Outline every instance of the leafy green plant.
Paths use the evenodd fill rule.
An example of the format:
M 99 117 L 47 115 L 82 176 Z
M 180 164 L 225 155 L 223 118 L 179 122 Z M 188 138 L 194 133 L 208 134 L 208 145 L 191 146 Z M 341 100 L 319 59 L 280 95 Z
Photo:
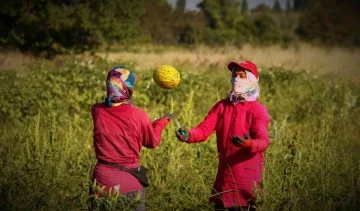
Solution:
M 120 62 L 112 62 L 100 58 L 84 61 L 69 58 L 61 67 L 56 68 L 46 63 L 40 62 L 28 67 L 26 71 L 0 72 L 0 79 L 2 83 L 0 95 L 0 167 L 0 210 L 80 210 L 89 208 L 89 191 L 91 174 L 96 161 L 92 143 L 92 122 L 90 114 L 90 107 L 93 103 L 103 101 L 105 94 L 105 84 L 106 74 L 109 69 Z M 265 168 L 262 185 L 262 192 L 257 198 L 262 209 L 270 210 L 359 210 L 360 179 L 359 144 L 360 91 L 358 86 L 338 80 L 332 81 L 315 78 L 306 72 L 295 72 L 274 67 L 265 69 L 260 72 L 261 94 L 259 100 L 266 105 L 271 116 L 270 132 L 271 142 L 269 149 L 265 153 Z M 141 153 L 141 163 L 149 169 L 150 187 L 146 189 L 146 206 L 148 210 L 209 210 L 213 207 L 208 201 L 215 176 L 218 159 L 214 134 L 206 142 L 190 145 L 178 142 L 175 137 L 176 123 L 171 122 L 163 132 L 161 145 L 155 150 L 143 149 Z M 135 105 L 144 108 L 152 119 L 172 111 L 182 126 L 189 127 L 197 125 L 205 116 L 214 103 L 228 94 L 230 87 L 228 72 L 211 69 L 195 72 L 179 67 L 182 78 L 180 86 L 172 90 L 162 90 L 152 82 L 152 70 L 138 70 L 132 62 L 121 62 L 134 71 L 139 77 L 132 99 Z M 122 208 L 118 201 L 121 195 L 113 195 L 108 197 L 95 199 L 100 203 L 106 203 L 111 209 Z

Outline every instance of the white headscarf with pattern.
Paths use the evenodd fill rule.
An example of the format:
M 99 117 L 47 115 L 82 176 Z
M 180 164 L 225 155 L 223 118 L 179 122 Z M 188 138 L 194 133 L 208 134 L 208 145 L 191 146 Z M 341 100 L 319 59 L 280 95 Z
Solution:
M 255 75 L 249 71 L 246 70 L 246 79 L 241 79 L 236 77 L 232 77 L 231 79 L 232 89 L 229 96 L 231 101 L 235 104 L 239 102 L 248 101 L 254 101 L 256 100 L 260 93 L 260 88 L 258 84 L 259 79 L 255 77 Z

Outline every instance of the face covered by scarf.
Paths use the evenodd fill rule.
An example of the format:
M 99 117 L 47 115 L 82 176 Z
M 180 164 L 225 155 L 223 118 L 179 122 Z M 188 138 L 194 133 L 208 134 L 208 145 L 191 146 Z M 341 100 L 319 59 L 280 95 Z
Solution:
M 232 77 L 231 79 L 232 89 L 229 96 L 232 103 L 235 104 L 239 102 L 248 101 L 255 101 L 259 95 L 260 91 L 260 87 L 258 85 L 258 78 L 256 78 L 254 74 L 249 71 L 246 70 L 246 79 L 242 79 L 237 77 Z
M 111 107 L 115 103 L 128 103 L 132 104 L 131 100 L 130 99 L 132 95 L 134 86 L 137 79 L 137 78 L 136 74 L 129 72 L 131 71 L 123 66 L 116 66 L 109 71 L 107 77 L 106 86 L 107 92 L 107 96 L 105 99 L 106 106 Z

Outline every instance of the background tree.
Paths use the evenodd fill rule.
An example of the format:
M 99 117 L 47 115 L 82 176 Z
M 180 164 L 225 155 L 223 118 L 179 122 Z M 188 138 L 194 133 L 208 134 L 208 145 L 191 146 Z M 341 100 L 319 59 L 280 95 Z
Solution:
M 31 0 L 19 0 L 15 1 L 1 1 L 0 6 L 1 29 L 0 36 L 0 45 L 2 49 L 7 48 L 14 48 L 40 55 L 45 55 L 50 57 L 57 54 L 66 53 L 80 53 L 89 50 L 93 50 L 98 48 L 103 45 L 111 45 L 115 43 L 132 42 L 142 36 L 140 24 L 138 17 L 144 13 L 143 0 L 136 1 L 126 0 L 107 0 L 99 1 L 71 0 L 64 1 L 54 0 L 45 1 Z
M 222 19 L 220 9 L 221 11 L 221 2 L 217 0 L 204 0 L 197 5 L 204 14 L 207 22 L 208 27 L 213 28 L 211 29 L 222 28 Z
M 240 4 L 239 0 L 204 0 L 198 4 L 198 7 L 203 11 L 209 27 L 213 29 L 223 29 L 228 28 L 233 29 L 235 25 L 242 21 L 245 18 L 240 14 L 239 7 L 240 9 Z
M 0 50 L 15 49 L 49 57 L 59 54 L 71 54 L 89 51 L 94 52 L 104 47 L 121 46 L 148 42 L 166 44 L 196 44 L 201 43 L 213 45 L 229 44 L 238 45 L 245 43 L 257 43 L 264 44 L 296 40 L 300 38 L 307 41 L 315 41 L 320 44 L 350 46 L 360 46 L 360 8 L 360 0 L 294 0 L 294 7 L 297 14 L 266 14 L 272 9 L 264 4 L 260 4 L 248 13 L 248 0 L 202 0 L 198 5 L 199 11 L 185 11 L 186 0 L 177 0 L 175 9 L 165 0 L 108 0 L 98 1 L 76 0 L 14 0 L 12 1 L 0 1 Z M 278 12 L 282 10 L 278 0 L 274 4 L 272 10 Z M 287 0 L 286 5 L 287 12 L 291 9 L 290 0 Z
M 207 24 L 207 28 L 205 31 L 205 42 L 212 44 L 222 44 L 235 41 L 238 42 L 243 40 L 243 35 L 237 33 L 237 29 L 239 25 L 243 22 L 245 18 L 240 12 L 240 4 L 239 0 L 204 0 L 197 5 L 204 14 Z
M 299 36 L 304 39 L 310 41 L 315 41 L 321 44 L 340 46 L 359 47 L 360 45 L 360 9 L 357 0 L 349 0 L 345 1 L 335 0 L 331 1 L 323 0 L 317 0 L 309 10 L 304 13 L 300 20 L 299 26 L 296 31 Z
M 224 26 L 231 29 L 234 29 L 236 25 L 243 21 L 245 19 L 244 18 L 240 13 L 240 4 L 239 0 L 219 0 L 224 3 L 222 4 L 220 9 L 220 13 L 222 17 L 222 21 L 224 22 Z
M 251 12 L 256 13 L 265 13 L 271 11 L 271 8 L 267 5 L 262 3 L 256 6 L 256 7 L 251 10 Z
M 241 9 L 241 13 L 245 15 L 247 15 L 249 10 L 249 8 L 247 0 L 242 0 Z
M 260 13 L 255 19 L 255 24 L 256 28 L 255 35 L 256 43 L 262 44 L 262 45 L 278 43 L 282 40 L 282 38 L 276 23 L 275 21 L 268 12 L 263 12 L 265 13 Z
M 147 35 L 150 42 L 158 44 L 195 44 L 201 41 L 202 32 L 205 26 L 205 19 L 203 13 L 199 12 L 191 11 L 181 11 L 181 9 L 175 9 L 173 12 L 171 5 L 165 3 L 159 2 L 156 0 L 152 0 L 150 1 L 146 1 L 145 6 L 145 14 L 140 18 L 142 27 L 145 35 Z
M 174 23 L 176 34 L 177 32 L 177 40 L 179 44 L 184 44 L 189 45 L 198 44 L 202 42 L 202 39 L 205 26 L 205 18 L 202 12 L 187 11 L 181 16 L 176 16 L 175 23 Z
M 309 0 L 294 0 L 294 10 L 297 11 L 304 11 L 307 7 L 309 3 Z
M 177 0 L 176 5 L 176 7 L 175 7 L 177 11 L 184 12 L 186 7 L 186 0 Z
M 287 0 L 286 5 L 286 11 L 291 11 L 291 7 L 290 0 Z
M 280 13 L 282 11 L 281 6 L 278 0 L 276 0 L 274 3 L 272 10 L 272 11 L 276 13 Z
M 146 11 L 144 7 L 146 0 L 139 0 L 135 1 L 129 0 L 104 0 L 100 1 L 91 1 L 90 20 L 92 23 L 92 30 L 98 34 L 103 37 L 106 46 L 110 46 L 114 44 L 129 44 L 137 42 L 142 36 L 143 29 L 142 31 L 141 21 L 139 20 L 139 16 L 143 15 Z
M 161 3 L 154 0 L 152 0 L 145 3 L 145 14 L 140 18 L 142 27 L 145 32 L 149 37 L 152 42 L 157 43 L 170 43 L 174 44 L 176 37 L 173 30 L 174 15 L 172 13 L 172 9 L 170 5 Z

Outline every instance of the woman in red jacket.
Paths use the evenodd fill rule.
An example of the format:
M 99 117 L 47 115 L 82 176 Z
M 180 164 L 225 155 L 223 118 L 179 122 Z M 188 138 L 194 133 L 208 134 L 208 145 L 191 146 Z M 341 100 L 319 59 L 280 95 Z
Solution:
M 259 95 L 260 89 L 258 85 L 259 78 L 256 65 L 250 61 L 244 61 L 239 63 L 233 62 L 229 63 L 228 68 L 232 74 L 231 80 L 232 88 L 229 97 L 218 102 L 214 105 L 205 118 L 198 126 L 189 130 L 185 128 L 181 128 L 176 131 L 176 136 L 180 141 L 188 143 L 194 143 L 206 141 L 213 131 L 216 131 L 217 148 L 219 156 L 218 171 L 213 187 L 210 202 L 215 203 L 215 210 L 231 210 L 252 209 L 256 206 L 255 195 L 253 189 L 255 186 L 260 192 L 260 185 L 264 163 L 264 157 L 263 153 L 269 146 L 268 126 L 270 118 L 266 107 L 256 100 Z
M 140 195 L 140 201 L 145 201 L 145 191 L 144 186 L 147 186 L 146 170 L 140 164 L 140 153 L 142 146 L 149 148 L 155 148 L 160 144 L 162 131 L 172 118 L 170 114 L 152 122 L 145 111 L 134 106 L 130 99 L 132 95 L 137 76 L 126 68 L 122 66 L 117 66 L 110 70 L 108 74 L 106 83 L 107 91 L 107 96 L 104 103 L 97 103 L 92 106 L 91 110 L 94 126 L 93 133 L 95 153 L 98 161 L 93 171 L 93 180 L 98 185 L 106 188 L 101 192 L 93 189 L 91 194 L 99 196 L 103 196 L 110 192 L 114 193 L 117 192 L 126 196 L 127 202 L 131 203 L 132 199 Z M 145 206 L 143 203 L 135 210 L 145 210 Z M 96 208 L 96 203 L 92 203 L 93 209 Z

